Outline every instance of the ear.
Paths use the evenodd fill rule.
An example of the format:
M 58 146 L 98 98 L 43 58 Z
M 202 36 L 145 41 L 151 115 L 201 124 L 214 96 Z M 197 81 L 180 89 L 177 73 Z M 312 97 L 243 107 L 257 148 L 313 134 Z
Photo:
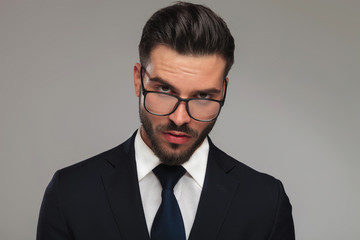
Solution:
M 225 78 L 226 86 L 225 85 L 224 88 L 225 90 L 225 86 L 227 88 L 229 84 L 229 79 L 228 77 Z M 225 91 L 222 93 L 225 94 Z M 224 96 L 223 95 L 223 97 L 224 97 Z
M 133 74 L 134 86 L 136 96 L 139 97 L 141 92 L 141 75 L 140 77 L 141 71 L 141 65 L 138 63 L 137 62 L 134 66 L 133 70 Z

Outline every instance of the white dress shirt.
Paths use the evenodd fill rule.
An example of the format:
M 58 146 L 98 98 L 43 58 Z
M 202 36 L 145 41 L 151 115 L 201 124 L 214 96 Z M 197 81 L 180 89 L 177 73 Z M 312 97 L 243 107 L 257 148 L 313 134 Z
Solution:
M 177 183 L 174 188 L 174 194 L 178 202 L 181 212 L 184 224 L 186 236 L 186 239 L 188 239 L 195 217 L 202 189 L 204 181 L 207 163 L 209 148 L 207 137 L 193 154 L 187 162 L 182 165 L 186 170 L 186 173 Z M 138 130 L 135 140 L 135 154 L 137 169 L 140 191 L 146 221 L 149 233 L 150 234 L 152 224 L 158 209 L 161 203 L 161 197 L 162 187 L 158 179 L 152 171 L 155 167 L 161 163 L 159 159 L 145 143 L 140 134 L 140 130 Z

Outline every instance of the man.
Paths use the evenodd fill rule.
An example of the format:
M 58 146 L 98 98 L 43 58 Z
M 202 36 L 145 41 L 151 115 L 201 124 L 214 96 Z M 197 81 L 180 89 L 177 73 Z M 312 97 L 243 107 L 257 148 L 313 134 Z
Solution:
M 252 169 L 232 158 L 214 146 L 208 135 L 215 123 L 225 99 L 228 80 L 227 75 L 234 61 L 234 41 L 224 21 L 209 9 L 203 6 L 187 3 L 178 3 L 155 12 L 145 25 L 139 47 L 140 63 L 135 64 L 133 71 L 135 92 L 139 99 L 139 111 L 142 124 L 132 137 L 119 146 L 92 158 L 56 172 L 45 193 L 40 213 L 37 240 L 94 239 L 183 239 L 194 239 L 209 240 L 213 239 L 280 240 L 295 240 L 291 206 L 280 181 Z

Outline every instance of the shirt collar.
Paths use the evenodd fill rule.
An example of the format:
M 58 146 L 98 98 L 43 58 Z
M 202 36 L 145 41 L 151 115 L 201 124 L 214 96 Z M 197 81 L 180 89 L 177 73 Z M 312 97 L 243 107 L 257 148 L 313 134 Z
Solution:
M 138 130 L 136 135 L 134 144 L 135 150 L 135 156 L 137 168 L 138 178 L 139 182 L 157 166 L 161 163 L 159 159 L 153 152 L 146 144 L 143 140 L 140 134 L 140 130 Z M 189 175 L 195 180 L 198 185 L 202 188 L 204 182 L 206 170 L 209 150 L 209 143 L 206 137 L 203 142 L 192 155 L 189 160 L 182 165 L 186 170 Z

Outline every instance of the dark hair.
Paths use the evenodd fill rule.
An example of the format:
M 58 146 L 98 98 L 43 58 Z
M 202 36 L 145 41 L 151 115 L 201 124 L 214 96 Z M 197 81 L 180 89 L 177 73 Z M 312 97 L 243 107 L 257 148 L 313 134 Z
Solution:
M 180 54 L 189 55 L 196 55 L 200 56 L 205 55 L 217 54 L 223 57 L 226 62 L 224 75 L 226 77 L 234 61 L 234 49 L 235 47 L 234 40 L 224 20 L 216 14 L 210 9 L 202 5 L 183 2 L 177 2 L 176 4 L 163 8 L 154 13 L 146 23 L 143 29 L 142 35 L 139 46 L 140 62 L 142 66 L 147 66 L 150 55 L 150 52 L 157 46 L 161 44 L 165 45 L 176 51 Z

